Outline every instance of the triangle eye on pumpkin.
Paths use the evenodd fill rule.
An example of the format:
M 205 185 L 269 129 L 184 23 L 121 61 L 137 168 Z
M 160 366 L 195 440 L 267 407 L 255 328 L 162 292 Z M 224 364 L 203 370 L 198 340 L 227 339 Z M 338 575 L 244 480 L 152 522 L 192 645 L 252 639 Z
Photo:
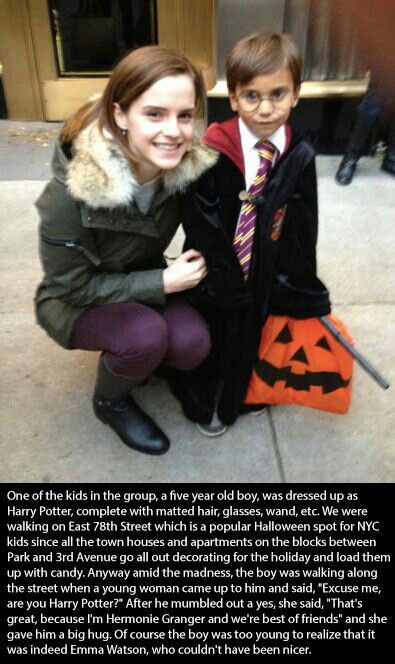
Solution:
M 285 325 L 277 336 L 274 341 L 280 343 L 287 344 L 294 340 L 293 339 L 288 326 L 286 323 Z
M 327 341 L 324 335 L 316 344 L 316 347 L 319 347 L 329 351 L 331 351 L 331 349 Z
M 302 347 L 300 347 L 290 359 L 296 361 L 302 362 L 306 364 L 308 364 L 308 360 L 304 351 Z

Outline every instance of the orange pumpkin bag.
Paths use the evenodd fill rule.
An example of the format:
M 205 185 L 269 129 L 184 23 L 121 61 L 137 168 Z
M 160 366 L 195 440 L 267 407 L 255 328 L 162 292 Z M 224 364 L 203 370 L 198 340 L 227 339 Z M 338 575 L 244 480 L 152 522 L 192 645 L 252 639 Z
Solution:
M 262 330 L 258 354 L 259 360 L 253 372 L 244 402 L 248 404 L 294 404 L 341 414 L 348 412 L 351 397 L 351 382 L 353 367 L 353 358 L 333 336 L 327 331 L 318 318 L 300 320 L 287 317 L 270 315 Z M 327 317 L 347 341 L 354 343 L 350 333 L 341 320 L 331 314 Z

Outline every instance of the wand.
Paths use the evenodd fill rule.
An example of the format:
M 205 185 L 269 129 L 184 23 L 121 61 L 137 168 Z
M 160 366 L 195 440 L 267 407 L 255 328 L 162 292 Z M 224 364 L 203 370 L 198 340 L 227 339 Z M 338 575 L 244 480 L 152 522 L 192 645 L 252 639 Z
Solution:
M 324 316 L 319 319 L 323 325 L 332 335 L 353 357 L 357 362 L 383 389 L 387 389 L 390 387 L 390 383 L 385 378 L 369 361 L 346 340 L 328 318 Z

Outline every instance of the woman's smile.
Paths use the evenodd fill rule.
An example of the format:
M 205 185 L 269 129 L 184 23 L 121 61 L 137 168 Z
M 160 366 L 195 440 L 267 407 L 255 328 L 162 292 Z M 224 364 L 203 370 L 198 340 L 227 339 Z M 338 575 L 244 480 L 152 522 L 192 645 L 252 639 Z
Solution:
M 167 143 L 153 142 L 154 146 L 161 151 L 170 155 L 174 154 L 178 151 L 182 144 L 183 143 L 179 143 L 173 144 Z

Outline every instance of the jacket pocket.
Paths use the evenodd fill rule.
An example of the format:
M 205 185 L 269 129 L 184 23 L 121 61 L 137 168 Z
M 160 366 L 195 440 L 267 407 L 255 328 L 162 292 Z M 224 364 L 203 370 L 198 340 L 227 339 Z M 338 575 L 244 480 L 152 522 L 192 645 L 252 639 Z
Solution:
M 40 235 L 43 242 L 52 246 L 70 248 L 75 250 L 82 254 L 91 262 L 97 267 L 101 264 L 101 260 L 95 255 L 87 249 L 81 244 L 79 239 L 71 239 L 55 238 L 44 235 Z
M 151 216 L 145 216 L 136 210 L 125 208 L 121 208 L 112 210 L 102 209 L 91 209 L 82 204 L 81 209 L 81 215 L 82 225 L 86 228 L 116 232 L 121 232 L 150 237 L 156 239 L 160 237 L 159 229 L 157 224 Z

